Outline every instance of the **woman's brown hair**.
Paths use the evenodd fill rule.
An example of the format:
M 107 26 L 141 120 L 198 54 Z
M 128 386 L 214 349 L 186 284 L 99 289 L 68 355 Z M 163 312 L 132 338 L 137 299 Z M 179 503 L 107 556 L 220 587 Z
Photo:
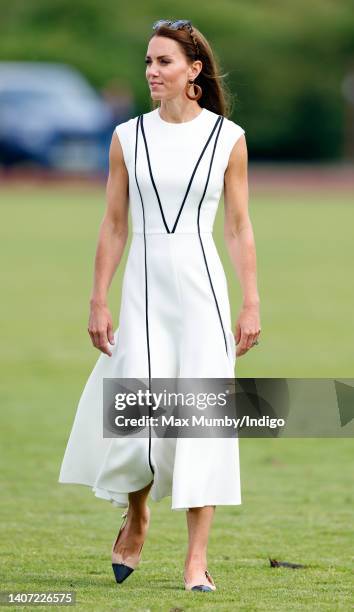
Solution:
M 199 60 L 202 62 L 202 70 L 194 81 L 197 84 L 202 88 L 202 95 L 198 102 L 200 106 L 225 117 L 229 117 L 232 111 L 232 98 L 231 94 L 223 81 L 223 77 L 220 73 L 219 63 L 213 52 L 209 43 L 199 30 L 193 26 L 192 35 L 187 28 L 175 30 L 165 25 L 161 25 L 154 32 L 153 36 L 157 36 L 166 37 L 174 40 L 179 43 L 189 63 Z M 155 108 L 159 105 L 158 101 L 152 99 L 152 107 Z

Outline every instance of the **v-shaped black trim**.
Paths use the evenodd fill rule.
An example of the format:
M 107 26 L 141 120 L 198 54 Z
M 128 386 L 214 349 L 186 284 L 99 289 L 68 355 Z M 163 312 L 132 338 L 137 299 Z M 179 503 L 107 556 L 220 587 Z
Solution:
M 166 229 L 167 233 L 174 233 L 175 231 L 181 214 L 190 189 L 196 172 L 202 158 L 215 131 L 219 123 L 222 121 L 223 117 L 219 115 L 210 134 L 204 147 L 194 168 L 184 197 L 176 219 L 174 224 L 172 230 L 170 230 L 167 224 L 159 195 L 154 179 L 152 171 L 149 152 L 143 123 L 143 115 L 140 115 L 141 119 L 140 123 L 141 125 L 141 129 L 144 141 L 148 164 L 151 181 L 157 198 L 163 222 Z

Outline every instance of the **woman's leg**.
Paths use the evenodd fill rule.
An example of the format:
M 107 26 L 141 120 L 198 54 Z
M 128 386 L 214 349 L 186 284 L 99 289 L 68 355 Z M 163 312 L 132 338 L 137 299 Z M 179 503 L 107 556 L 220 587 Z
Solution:
M 213 519 L 215 510 L 215 506 L 205 506 L 203 507 L 194 507 L 189 509 L 186 513 L 189 540 L 187 553 L 185 563 L 184 575 L 186 582 L 192 582 L 196 584 L 209 584 L 205 574 L 207 567 L 207 549 L 209 533 Z
M 149 525 L 150 511 L 147 505 L 147 500 L 148 494 L 153 482 L 152 480 L 148 485 L 141 490 L 129 493 L 129 504 L 126 523 L 116 546 L 115 551 L 120 553 L 124 556 L 133 555 L 138 553 L 145 539 L 147 530 Z

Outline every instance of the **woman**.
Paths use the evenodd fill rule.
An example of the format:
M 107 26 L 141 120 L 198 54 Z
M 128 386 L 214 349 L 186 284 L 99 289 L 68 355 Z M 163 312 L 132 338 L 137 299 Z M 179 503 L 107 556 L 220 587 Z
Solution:
M 146 56 L 146 76 L 155 110 L 116 126 L 110 149 L 110 170 L 107 185 L 107 209 L 100 229 L 88 329 L 93 345 L 102 352 L 82 394 L 62 465 L 59 481 L 90 485 L 97 496 L 128 508 L 112 549 L 112 565 L 117 582 L 123 582 L 138 565 L 149 524 L 148 494 L 156 501 L 172 495 L 172 510 L 186 510 L 189 540 L 184 570 L 185 590 L 212 591 L 217 587 L 207 569 L 207 541 L 216 505 L 241 504 L 239 469 L 238 439 L 230 438 L 102 438 L 102 378 L 205 378 L 234 377 L 235 360 L 258 342 L 260 323 L 254 238 L 248 211 L 247 154 L 244 130 L 225 116 L 228 111 L 225 95 L 212 51 L 205 37 L 187 21 L 168 22 L 163 20 L 155 23 Z M 231 259 L 242 286 L 243 302 L 233 336 L 226 279 L 212 236 L 214 218 L 223 188 L 225 207 L 225 239 Z M 133 221 L 133 236 L 125 271 L 118 329 L 113 333 L 112 317 L 107 307 L 107 292 L 127 241 L 129 202 Z

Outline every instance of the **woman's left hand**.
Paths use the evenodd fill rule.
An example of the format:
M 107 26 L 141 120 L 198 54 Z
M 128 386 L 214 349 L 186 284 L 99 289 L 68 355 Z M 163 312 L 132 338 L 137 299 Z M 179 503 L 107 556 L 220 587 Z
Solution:
M 242 308 L 236 323 L 235 339 L 237 347 L 236 353 L 236 357 L 241 356 L 247 352 L 253 345 L 258 338 L 261 330 L 260 321 L 259 304 L 255 305 L 244 305 Z

